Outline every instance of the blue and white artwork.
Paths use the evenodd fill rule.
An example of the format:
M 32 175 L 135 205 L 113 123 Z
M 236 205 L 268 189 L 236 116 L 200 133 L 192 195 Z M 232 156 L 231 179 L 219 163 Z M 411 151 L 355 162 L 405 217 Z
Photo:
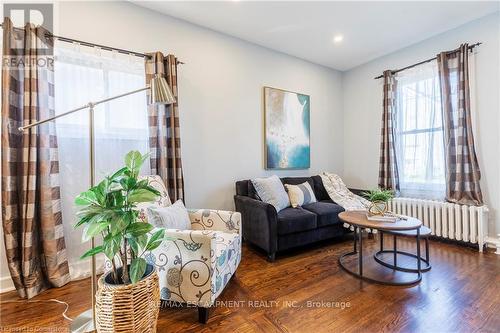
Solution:
M 264 87 L 265 130 L 266 160 L 266 169 L 306 169 L 310 167 L 310 97 L 306 95 L 274 88 Z

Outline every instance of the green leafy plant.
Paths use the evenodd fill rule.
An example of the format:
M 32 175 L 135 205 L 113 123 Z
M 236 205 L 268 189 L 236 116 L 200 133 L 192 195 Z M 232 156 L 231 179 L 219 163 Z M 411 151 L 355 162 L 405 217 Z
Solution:
M 390 190 L 377 189 L 373 189 L 362 193 L 363 196 L 368 200 L 372 202 L 376 202 L 378 201 L 383 202 L 387 202 L 391 200 L 394 196 L 394 192 Z
M 101 235 L 103 239 L 102 245 L 96 246 L 85 253 L 81 258 L 90 257 L 103 252 L 112 264 L 112 276 L 114 283 L 136 283 L 142 278 L 146 269 L 146 262 L 142 255 L 145 251 L 149 251 L 158 247 L 165 238 L 164 229 L 151 233 L 153 226 L 140 217 L 136 204 L 154 201 L 160 194 L 157 190 L 150 186 L 147 180 L 138 180 L 140 168 L 149 155 L 142 155 L 137 151 L 131 151 L 125 157 L 125 166 L 103 180 L 95 186 L 77 196 L 74 203 L 81 208 L 77 213 L 78 221 L 75 227 L 84 226 L 83 241 L 87 241 L 93 237 Z M 118 263 L 123 267 L 121 276 L 118 276 Z

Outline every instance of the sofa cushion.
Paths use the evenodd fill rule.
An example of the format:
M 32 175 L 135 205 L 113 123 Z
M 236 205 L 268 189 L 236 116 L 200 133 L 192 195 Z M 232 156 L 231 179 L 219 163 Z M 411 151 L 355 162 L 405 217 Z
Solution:
M 255 188 L 251 180 L 249 180 L 247 184 L 247 188 L 248 196 L 253 199 L 259 200 L 261 201 L 260 197 L 259 197 Z
M 248 189 L 248 183 L 251 181 L 247 180 L 240 180 L 242 181 L 237 181 L 235 185 L 236 191 L 236 195 L 245 196 L 249 196 Z
M 305 182 L 308 182 L 313 190 L 314 190 L 314 183 L 312 178 L 310 177 L 283 177 L 285 178 L 281 178 L 282 183 L 285 184 L 293 185 L 297 185 L 301 184 Z
M 312 203 L 302 206 L 304 209 L 314 213 L 317 215 L 317 226 L 320 227 L 328 226 L 336 224 L 340 222 L 338 215 L 339 213 L 345 211 L 342 207 L 338 205 L 333 203 L 321 202 L 315 202 L 317 203 Z
M 281 235 L 310 230 L 317 228 L 317 218 L 316 214 L 304 209 L 300 208 L 293 208 L 289 207 L 282 210 L 278 213 L 278 227 L 277 225 L 278 233 Z
M 314 189 L 316 197 L 318 201 L 329 200 L 330 198 L 324 186 L 322 181 L 321 176 L 317 175 L 310 177 L 313 181 L 314 185 L 313 189 Z

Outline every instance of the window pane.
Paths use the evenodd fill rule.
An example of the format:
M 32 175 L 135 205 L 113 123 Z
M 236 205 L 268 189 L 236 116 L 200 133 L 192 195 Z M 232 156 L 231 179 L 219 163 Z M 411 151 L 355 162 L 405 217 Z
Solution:
M 90 48 L 64 44 L 55 47 L 55 97 L 56 115 L 86 104 L 141 88 L 145 86 L 144 62 L 141 58 L 130 56 L 122 56 L 106 51 L 96 51 Z M 82 277 L 89 267 L 78 258 L 88 249 L 89 245 L 81 243 L 81 229 L 74 229 L 76 210 L 73 201 L 79 193 L 89 188 L 89 111 L 85 109 L 56 120 L 56 128 L 58 136 L 61 192 L 64 229 L 72 278 Z M 95 174 L 98 181 L 123 165 L 123 158 L 129 150 L 138 150 L 145 154 L 148 150 L 147 108 L 145 92 L 142 92 L 99 105 L 94 109 L 95 137 Z M 150 174 L 150 164 L 146 162 L 142 170 L 143 174 Z
M 445 192 L 445 172 L 443 126 L 439 80 L 435 61 L 399 73 L 397 79 L 397 101 L 395 118 L 396 140 L 395 144 L 400 182 L 400 188 L 403 196 L 414 197 L 421 197 L 435 199 L 443 199 Z

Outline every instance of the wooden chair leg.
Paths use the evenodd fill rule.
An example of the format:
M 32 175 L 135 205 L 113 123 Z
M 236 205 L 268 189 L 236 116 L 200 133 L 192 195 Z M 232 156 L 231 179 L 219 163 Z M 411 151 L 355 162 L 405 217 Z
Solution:
M 268 253 L 267 258 L 268 261 L 270 262 L 274 262 L 275 260 L 275 255 L 277 254 L 273 253 Z
M 209 316 L 209 308 L 202 307 L 198 307 L 198 313 L 199 323 L 206 324 L 208 320 Z

